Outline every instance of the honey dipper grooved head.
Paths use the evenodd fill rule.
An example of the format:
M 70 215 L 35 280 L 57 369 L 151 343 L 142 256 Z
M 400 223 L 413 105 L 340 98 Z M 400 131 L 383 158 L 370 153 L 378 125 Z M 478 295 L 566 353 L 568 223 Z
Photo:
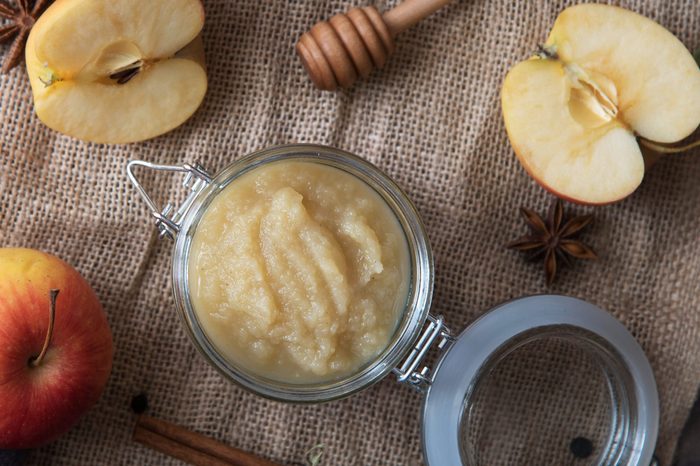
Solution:
M 352 8 L 347 14 L 336 15 L 328 21 L 319 22 L 308 32 L 302 35 L 296 46 L 296 50 L 313 82 L 320 90 L 334 90 L 338 87 L 349 87 L 360 77 L 367 77 L 374 68 L 382 68 L 388 57 L 394 50 L 393 38 L 383 18 L 374 7 Z

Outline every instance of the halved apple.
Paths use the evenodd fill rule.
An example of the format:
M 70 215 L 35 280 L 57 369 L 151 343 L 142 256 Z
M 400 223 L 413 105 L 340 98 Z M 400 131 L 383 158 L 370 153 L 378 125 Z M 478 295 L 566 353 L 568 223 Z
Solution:
M 663 143 L 677 142 L 691 134 L 700 124 L 700 70 L 692 55 L 676 37 L 654 21 L 622 8 L 597 4 L 582 4 L 565 9 L 559 16 L 540 54 L 516 65 L 507 75 L 502 90 L 502 107 L 505 124 L 512 145 L 521 163 L 532 177 L 555 195 L 578 203 L 603 204 L 614 202 L 631 194 L 643 180 L 645 165 L 637 138 Z
M 193 114 L 202 102 L 207 86 L 203 47 L 199 35 L 204 23 L 204 11 L 200 0 L 58 0 L 41 16 L 30 33 L 26 48 L 26 59 L 37 115 L 46 125 L 60 132 L 84 140 L 103 143 L 127 143 L 152 138 L 179 126 Z

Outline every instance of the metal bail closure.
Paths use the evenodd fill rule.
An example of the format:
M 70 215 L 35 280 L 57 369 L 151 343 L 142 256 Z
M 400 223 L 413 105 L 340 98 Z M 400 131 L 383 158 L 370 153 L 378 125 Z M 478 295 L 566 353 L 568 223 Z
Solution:
M 430 373 L 430 368 L 424 365 L 419 371 L 417 369 L 429 351 L 433 344 L 437 341 L 437 348 L 443 352 L 454 340 L 444 322 L 443 315 L 433 316 L 428 314 L 428 319 L 425 325 L 423 332 L 406 359 L 402 365 L 393 369 L 393 373 L 397 375 L 398 382 L 408 384 L 420 392 L 424 392 L 431 384 L 433 380 L 433 374 Z
M 160 233 L 160 238 L 166 237 L 173 239 L 180 229 L 180 221 L 187 211 L 200 191 L 212 182 L 211 177 L 199 163 L 178 165 L 161 165 L 139 160 L 128 161 L 126 169 L 127 175 L 130 181 L 137 190 L 147 205 L 155 219 L 155 223 Z M 182 185 L 191 191 L 183 203 L 173 212 L 174 206 L 169 202 L 162 210 L 158 208 L 134 174 L 134 167 L 143 167 L 151 170 L 173 172 L 186 174 Z

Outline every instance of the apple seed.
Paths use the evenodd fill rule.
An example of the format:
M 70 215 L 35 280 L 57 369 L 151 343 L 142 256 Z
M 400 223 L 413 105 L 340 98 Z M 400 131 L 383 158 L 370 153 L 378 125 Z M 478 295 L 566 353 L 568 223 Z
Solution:
M 116 81 L 119 85 L 125 84 L 138 74 L 141 70 L 143 65 L 143 60 L 139 60 L 133 63 L 132 63 L 123 69 L 117 71 L 109 75 L 109 78 Z

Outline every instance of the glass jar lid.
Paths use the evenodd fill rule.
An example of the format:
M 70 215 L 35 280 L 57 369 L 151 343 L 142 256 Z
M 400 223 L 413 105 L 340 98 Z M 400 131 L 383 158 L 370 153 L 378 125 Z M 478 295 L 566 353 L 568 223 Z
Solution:
M 527 444 L 530 453 L 534 443 L 543 447 L 534 460 L 539 464 L 567 464 L 578 458 L 587 458 L 574 464 L 619 465 L 646 465 L 651 462 L 657 436 L 659 412 L 658 394 L 651 367 L 641 347 L 623 325 L 608 313 L 582 300 L 561 296 L 542 295 L 518 299 L 499 306 L 484 315 L 462 332 L 438 363 L 425 397 L 423 409 L 423 446 L 426 463 L 431 466 L 492 464 L 508 462 L 509 455 L 518 455 L 517 448 Z M 587 401 L 578 409 L 570 409 L 577 397 Z

